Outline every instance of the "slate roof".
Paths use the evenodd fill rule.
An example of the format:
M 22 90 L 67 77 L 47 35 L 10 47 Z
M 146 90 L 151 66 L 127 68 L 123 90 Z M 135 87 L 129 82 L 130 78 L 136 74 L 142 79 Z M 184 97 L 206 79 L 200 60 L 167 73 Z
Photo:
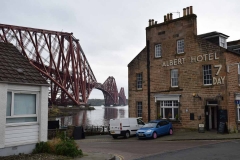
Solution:
M 203 38 L 207 37 L 216 36 L 223 35 L 221 36 L 229 37 L 229 36 L 219 32 L 215 31 L 207 33 L 199 35 L 198 36 L 198 37 Z
M 39 71 L 32 66 L 29 62 L 27 58 L 22 55 L 17 49 L 17 48 L 10 43 L 6 43 L 0 42 L 0 82 L 14 83 L 27 84 L 33 84 L 44 85 L 48 84 L 46 80 L 40 75 Z

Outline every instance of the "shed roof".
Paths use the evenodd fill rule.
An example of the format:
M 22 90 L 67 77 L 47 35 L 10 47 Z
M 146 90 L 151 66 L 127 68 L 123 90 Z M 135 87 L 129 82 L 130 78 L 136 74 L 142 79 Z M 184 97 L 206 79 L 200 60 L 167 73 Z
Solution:
M 0 42 L 0 82 L 14 83 L 25 84 L 31 84 L 44 85 L 48 84 L 47 82 L 42 76 L 37 69 L 32 66 L 29 62 L 27 58 L 22 55 L 15 46 L 14 46 L 10 43 L 6 43 Z

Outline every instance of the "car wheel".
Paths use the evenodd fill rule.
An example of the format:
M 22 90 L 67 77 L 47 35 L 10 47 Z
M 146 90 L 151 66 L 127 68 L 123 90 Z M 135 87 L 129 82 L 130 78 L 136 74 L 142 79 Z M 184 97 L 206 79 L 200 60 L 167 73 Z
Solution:
M 125 134 L 126 135 L 123 137 L 128 138 L 130 137 L 130 134 L 128 130 Z
M 117 136 L 115 135 L 111 136 L 115 139 L 117 139 Z
M 172 135 L 173 133 L 173 129 L 169 129 L 169 135 Z
M 155 131 L 152 136 L 153 139 L 156 139 L 157 137 L 157 133 Z

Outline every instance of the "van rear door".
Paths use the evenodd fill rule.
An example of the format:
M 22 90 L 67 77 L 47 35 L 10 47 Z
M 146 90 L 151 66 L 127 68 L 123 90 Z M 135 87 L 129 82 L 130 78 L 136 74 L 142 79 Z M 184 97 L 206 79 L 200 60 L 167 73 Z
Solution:
M 110 119 L 110 134 L 120 134 L 120 120 L 118 119 Z

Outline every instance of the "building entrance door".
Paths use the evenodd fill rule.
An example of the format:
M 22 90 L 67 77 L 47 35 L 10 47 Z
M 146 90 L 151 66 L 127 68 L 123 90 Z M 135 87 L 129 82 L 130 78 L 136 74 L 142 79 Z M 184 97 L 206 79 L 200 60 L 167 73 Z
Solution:
M 205 107 L 205 120 L 206 130 L 217 130 L 218 110 L 218 102 L 216 101 L 207 101 L 207 105 Z
M 213 106 L 209 107 L 209 127 L 210 131 L 212 129 L 217 129 L 217 107 L 216 106 Z

